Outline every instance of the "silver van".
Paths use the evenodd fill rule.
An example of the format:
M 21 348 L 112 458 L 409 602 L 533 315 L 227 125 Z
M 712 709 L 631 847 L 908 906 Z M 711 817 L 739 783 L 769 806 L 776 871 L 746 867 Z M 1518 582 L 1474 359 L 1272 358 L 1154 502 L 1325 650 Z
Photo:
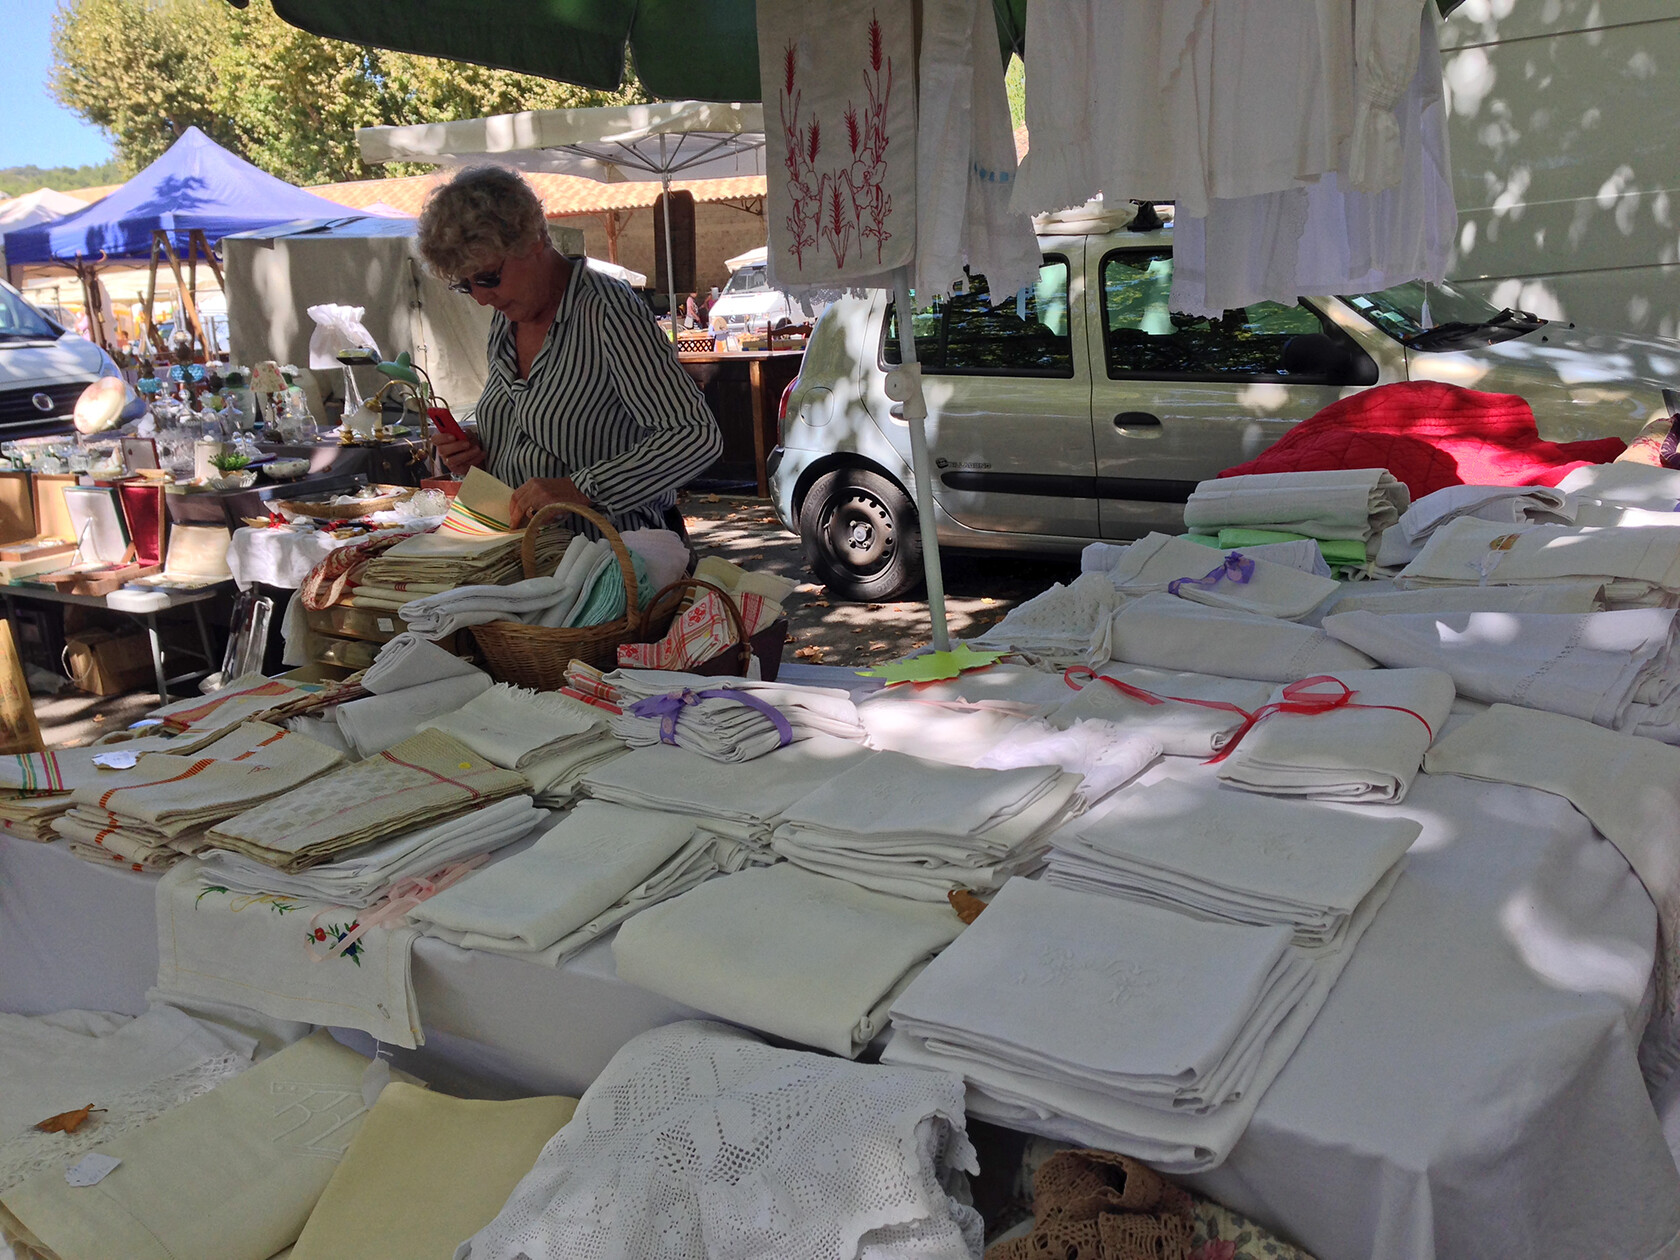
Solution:
M 103 376 L 121 375 L 110 355 L 88 340 L 70 332 L 28 303 L 16 289 L 0 280 L 0 440 L 72 434 L 71 417 L 78 399 L 89 384 Z
M 1589 332 L 1491 305 L 1450 285 L 1410 284 L 1376 293 L 1253 305 L 1210 320 L 1171 312 L 1172 233 L 1157 222 L 1148 228 L 1038 237 L 1044 260 L 1037 286 L 993 308 L 983 279 L 911 316 L 924 378 L 938 541 L 943 548 L 1072 554 L 1091 541 L 1182 531 L 1182 505 L 1198 482 L 1254 457 L 1295 425 L 1343 396 L 1380 383 L 1426 379 L 1527 398 L 1544 437 L 1556 441 L 1634 434 L 1662 409 L 1661 388 L 1680 380 L 1680 342 Z M 907 428 L 883 390 L 884 375 L 899 360 L 895 310 L 887 293 L 836 301 L 818 323 L 783 409 L 781 441 L 770 458 L 770 492 L 780 521 L 801 536 L 809 565 L 837 597 L 865 600 L 893 599 L 916 586 L 921 570 Z

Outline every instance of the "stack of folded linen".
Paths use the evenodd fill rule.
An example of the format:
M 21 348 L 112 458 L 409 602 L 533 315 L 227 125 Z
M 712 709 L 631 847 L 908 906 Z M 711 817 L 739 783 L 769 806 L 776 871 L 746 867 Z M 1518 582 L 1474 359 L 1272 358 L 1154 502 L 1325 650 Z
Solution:
M 71 807 L 70 794 L 27 795 L 19 793 L 0 792 L 0 832 L 21 838 L 49 843 L 57 837 L 52 824 Z
M 105 772 L 72 794 L 73 807 L 54 822 L 54 831 L 71 841 L 73 853 L 109 861 L 111 855 L 146 869 L 159 869 L 206 847 L 206 828 L 254 806 L 299 789 L 343 762 L 342 753 L 303 736 L 263 723 L 247 722 L 192 756 L 161 753 L 145 753 L 131 770 Z
M 950 1075 L 895 1071 L 766 1046 L 738 1030 L 701 1022 L 683 1022 L 644 1033 L 626 1043 L 584 1094 L 571 1121 L 554 1136 L 494 1221 L 459 1247 L 460 1260 L 568 1260 L 607 1256 L 662 1260 L 734 1254 L 785 1258 L 914 1256 L 929 1260 L 967 1260 L 982 1253 L 983 1222 L 971 1206 L 964 1173 L 979 1169 L 965 1130 L 963 1086 Z
M 1408 818 L 1373 818 L 1304 803 L 1247 797 L 1217 790 L 1213 784 L 1166 778 L 1128 789 L 1091 813 L 1063 827 L 1054 837 L 1044 881 L 1058 886 L 1164 906 L 1230 922 L 1291 928 L 1294 945 L 1308 950 L 1339 947 L 1359 907 L 1390 876 L 1421 832 L 1421 825 Z
M 1352 541 L 1365 549 L 1361 561 L 1376 555 L 1377 540 L 1411 505 L 1409 489 L 1384 468 L 1241 475 L 1200 482 L 1186 503 L 1184 517 L 1187 529 L 1200 533 L 1218 533 L 1226 527 L 1291 533 L 1325 541 Z
M 1308 615 L 1338 589 L 1335 581 L 1234 551 L 1224 558 L 1187 539 L 1153 533 L 1131 544 L 1106 576 L 1121 595 L 1139 595 L 1162 590 L 1200 604 L 1291 620 Z
M 54 840 L 53 821 L 73 807 L 72 792 L 77 788 L 95 783 L 103 772 L 95 759 L 114 750 L 91 746 L 0 756 L 0 832 L 40 841 Z M 119 759 L 126 760 L 129 753 L 136 759 L 143 750 L 166 751 L 173 741 L 159 737 L 133 741 L 118 750 Z M 181 741 L 182 748 L 189 748 L 199 741 L 188 739 Z
M 443 732 L 504 769 L 519 771 L 529 782 L 539 804 L 552 807 L 571 802 L 584 775 L 602 763 L 625 754 L 626 748 L 612 735 L 609 712 L 560 693 L 542 693 L 498 683 L 457 710 L 426 721 L 421 728 Z
M 1674 511 L 1680 504 L 1680 471 L 1635 462 L 1614 462 L 1582 466 L 1569 473 L 1558 485 L 1559 490 L 1583 500 L 1590 500 L 1606 504 L 1662 512 Z
M 638 808 L 693 816 L 703 830 L 732 839 L 759 851 L 768 850 L 775 823 L 786 808 L 842 772 L 878 755 L 858 744 L 829 736 L 814 736 L 745 763 L 717 762 L 685 748 L 662 746 L 640 748 L 585 773 L 582 787 L 590 797 Z
M 1366 583 L 1345 591 L 1329 609 L 1326 616 L 1362 610 L 1382 614 L 1489 612 L 1516 613 L 1579 614 L 1604 611 L 1603 582 L 1590 580 L 1533 586 L 1434 586 L 1413 590 L 1396 590 L 1384 583 Z
M 1052 725 L 1065 728 L 1083 721 L 1095 720 L 1115 724 L 1123 733 L 1152 740 L 1168 755 L 1208 757 L 1221 751 L 1247 717 L 1270 699 L 1273 688 L 1269 682 L 1227 678 L 1204 674 L 1110 665 L 1085 681 L 1078 691 L 1048 717 Z
M 1220 779 L 1248 791 L 1359 803 L 1396 803 L 1403 799 L 1423 760 L 1424 754 L 1446 721 L 1456 695 L 1451 677 L 1436 669 L 1382 669 L 1323 676 L 1278 688 L 1249 730 L 1230 743 L 1217 772 Z
M 294 872 L 330 859 L 350 849 L 480 809 L 492 801 L 526 791 L 527 782 L 521 774 L 499 768 L 458 741 L 435 731 L 425 731 L 368 759 L 353 764 L 220 823 L 205 835 L 208 844 L 242 853 L 260 862 Z
M 253 860 L 241 853 L 212 850 L 204 855 L 200 871 L 206 881 L 246 895 L 278 894 L 347 907 L 368 908 L 391 892 L 394 886 L 431 875 L 452 864 L 495 851 L 522 838 L 548 819 L 548 811 L 536 807 L 529 796 L 521 795 L 501 799 L 476 812 L 420 828 L 340 856 L 336 859 L 292 874 Z
M 623 923 L 611 945 L 618 977 L 722 1018 L 834 1054 L 855 1057 L 887 1026 L 886 1010 L 911 973 L 957 938 L 965 927 L 952 907 L 890 896 L 786 864 L 752 868 L 701 884 L 683 895 L 643 911 Z
M 732 841 L 697 831 L 696 819 L 586 800 L 540 836 L 532 847 L 483 869 L 411 910 L 410 915 L 429 934 L 463 947 L 513 955 L 554 965 L 597 939 L 633 914 L 689 890 L 721 871 L 742 869 L 749 851 Z
M 1468 517 L 1510 525 L 1524 525 L 1532 523 L 1573 523 L 1578 509 L 1573 495 L 1547 486 L 1452 485 L 1427 495 L 1413 503 L 1383 536 L 1376 563 L 1386 567 L 1400 567 L 1416 556 L 1433 532 L 1453 519 Z
M 490 677 L 477 669 L 380 695 L 373 695 L 336 706 L 333 716 L 345 741 L 359 758 L 366 758 L 402 742 L 417 733 L 428 719 L 460 708 L 492 686 Z
M 1380 615 L 1354 611 L 1325 618 L 1324 630 L 1390 667 L 1428 667 L 1449 673 L 1460 695 L 1490 703 L 1506 703 L 1567 714 L 1620 732 L 1669 726 L 1680 709 L 1680 658 L 1676 654 L 1676 612 L 1671 609 L 1635 609 L 1570 615 L 1481 612 L 1445 614 Z
M 1062 702 L 1067 688 L 1058 674 L 1026 665 L 1000 662 L 989 666 L 967 670 L 955 677 L 932 682 L 890 685 L 871 692 L 860 701 L 860 719 L 863 704 L 887 699 L 976 704 L 1000 703 L 1019 706 L 1023 716 L 1041 716 Z
M 968 1081 L 971 1110 L 1027 1130 L 1131 1155 L 1171 1171 L 1197 1171 L 1220 1164 L 1241 1136 L 1264 1093 L 1298 1046 L 1397 873 L 1392 871 L 1344 929 L 1340 946 L 1310 954 L 1293 946 L 1290 927 L 1234 924 L 1024 880 L 1011 880 L 962 936 L 922 971 L 891 1006 L 894 1034 L 882 1062 L 959 1071 Z
M 902 694 L 895 689 L 873 695 L 857 704 L 857 714 L 872 747 L 880 750 L 906 753 L 953 765 L 973 766 L 991 748 L 1030 719 L 1041 715 L 1049 705 L 985 699 L 976 701 L 925 698 L 921 692 Z M 1032 675 L 1055 684 L 1055 690 L 1044 689 L 1049 695 L 1066 695 L 1066 688 L 1056 677 L 1034 669 Z
M 862 743 L 867 737 L 849 693 L 840 689 L 663 671 L 622 668 L 606 676 L 606 682 L 618 691 L 623 712 L 610 720 L 614 735 L 633 748 L 663 743 L 688 748 L 716 761 L 746 761 L 819 734 Z
M 1396 576 L 1396 585 L 1406 590 L 1434 586 L 1496 585 L 1544 585 L 1594 580 L 1603 583 L 1608 609 L 1680 606 L 1680 525 L 1654 525 L 1636 529 L 1540 525 L 1517 528 L 1471 518 L 1458 518 L 1436 530 L 1419 555 Z
M 1332 638 L 1320 628 L 1255 613 L 1206 607 L 1165 593 L 1153 593 L 1129 602 L 1114 618 L 1112 632 L 1112 659 L 1163 670 L 1196 672 L 1224 677 L 1289 683 L 1318 673 L 1375 668 L 1374 660 Z
M 1047 590 L 1015 607 L 998 623 L 969 641 L 977 646 L 1014 651 L 1058 667 L 1097 663 L 1109 659 L 1109 634 L 1113 615 L 1120 601 L 1111 581 L 1103 573 L 1084 573 L 1069 585 L 1054 584 Z
M 271 679 L 259 674 L 248 674 L 234 679 L 207 695 L 180 700 L 151 711 L 147 718 L 157 720 L 159 729 L 176 737 L 204 739 L 260 716 L 290 701 L 319 693 L 323 684 L 299 682 L 283 678 Z M 196 749 L 184 746 L 180 750 L 188 753 Z M 119 741 L 125 746 L 131 741 Z
M 1215 535 L 1187 534 L 1182 537 L 1204 547 L 1226 551 L 1241 550 L 1244 555 L 1327 578 L 1333 577 L 1327 554 L 1343 566 L 1365 568 L 1364 544 L 1352 541 L 1323 541 L 1272 531 L 1227 527 Z
M 1012 729 L 971 763 L 975 768 L 1005 770 L 1027 767 L 1057 767 L 1079 779 L 1074 796 L 1080 808 L 1088 808 L 1133 779 L 1162 755 L 1162 745 L 1151 737 L 1128 732 L 1105 720 L 1078 720 L 1060 728 L 1043 719 L 1032 719 Z
M 363 672 L 362 684 L 369 693 L 381 695 L 449 678 L 481 672 L 474 666 L 426 639 L 405 631 L 386 642 L 380 649 L 374 663 Z
M 1331 577 L 1331 571 L 1314 539 L 1264 543 L 1242 548 L 1243 554 L 1323 577 Z M 1130 544 L 1098 542 L 1085 545 L 1081 552 L 1081 570 L 1085 573 L 1108 573 L 1118 565 Z M 1205 547 L 1218 544 L 1217 537 L 1210 539 L 1205 536 L 1186 535 L 1187 539 Z
M 360 576 L 361 584 L 403 590 L 402 584 L 419 583 L 448 589 L 465 585 L 494 585 L 516 580 L 521 573 L 523 532 L 470 535 L 453 532 L 418 533 L 398 542 L 370 561 Z M 537 572 L 551 574 L 572 540 L 571 532 L 551 522 L 538 532 L 535 549 Z
M 942 902 L 952 890 L 993 891 L 1013 874 L 1040 865 L 1050 832 L 1078 808 L 1079 776 L 1045 764 L 1008 770 L 983 770 L 944 764 L 895 752 L 880 752 L 834 777 L 786 809 L 772 839 L 775 852 L 802 867 L 897 896 Z

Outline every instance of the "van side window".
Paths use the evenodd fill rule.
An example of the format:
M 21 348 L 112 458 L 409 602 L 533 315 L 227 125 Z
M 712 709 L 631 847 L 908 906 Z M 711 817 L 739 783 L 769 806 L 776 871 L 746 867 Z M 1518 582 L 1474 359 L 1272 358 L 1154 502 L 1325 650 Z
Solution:
M 1171 249 L 1118 250 L 1104 257 L 1101 266 L 1106 370 L 1111 380 L 1138 376 L 1197 379 L 1288 379 L 1291 375 L 1285 368 L 1285 349 L 1291 340 L 1301 335 L 1336 333 L 1317 312 L 1306 306 L 1264 302 L 1230 311 L 1216 319 L 1186 315 L 1169 310 L 1173 263 Z
M 918 359 L 928 374 L 1072 377 L 1074 373 L 1068 311 L 1068 263 L 1065 257 L 1049 255 L 1040 270 L 1038 284 L 993 308 L 984 277 L 971 276 L 965 293 L 936 298 L 928 308 L 915 310 L 912 317 Z M 884 365 L 900 363 L 896 310 L 889 305 L 881 356 Z

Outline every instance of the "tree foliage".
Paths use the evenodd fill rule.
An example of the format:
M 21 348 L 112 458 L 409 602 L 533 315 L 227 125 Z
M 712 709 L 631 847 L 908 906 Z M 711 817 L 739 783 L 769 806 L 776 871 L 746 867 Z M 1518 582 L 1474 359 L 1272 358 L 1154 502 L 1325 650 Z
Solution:
M 47 168 L 31 165 L 0 168 L 0 197 L 20 196 L 44 187 L 62 190 L 92 187 L 123 182 L 128 173 L 119 162 L 111 161 L 98 165 L 66 166 Z
M 61 103 L 110 134 L 119 159 L 136 171 L 158 157 L 192 124 L 262 168 L 299 185 L 397 173 L 361 163 L 354 135 L 356 127 L 443 121 L 526 109 L 621 104 L 647 99 L 627 73 L 625 91 L 606 94 L 527 75 L 320 39 L 282 22 L 264 0 L 237 11 L 224 0 L 64 0 L 54 22 L 52 90 Z

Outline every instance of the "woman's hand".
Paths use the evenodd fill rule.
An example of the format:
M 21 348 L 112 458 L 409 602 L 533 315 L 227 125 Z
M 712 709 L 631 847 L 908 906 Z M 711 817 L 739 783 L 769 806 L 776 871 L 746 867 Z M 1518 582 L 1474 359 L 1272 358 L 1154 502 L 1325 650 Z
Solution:
M 534 478 L 527 480 L 512 495 L 513 526 L 524 525 L 539 509 L 550 504 L 573 504 L 588 507 L 588 499 L 569 478 Z
M 487 455 L 483 447 L 471 437 L 464 439 L 452 438 L 439 431 L 434 436 L 434 449 L 448 470 L 457 477 L 463 476 L 473 467 L 481 465 L 486 461 Z

